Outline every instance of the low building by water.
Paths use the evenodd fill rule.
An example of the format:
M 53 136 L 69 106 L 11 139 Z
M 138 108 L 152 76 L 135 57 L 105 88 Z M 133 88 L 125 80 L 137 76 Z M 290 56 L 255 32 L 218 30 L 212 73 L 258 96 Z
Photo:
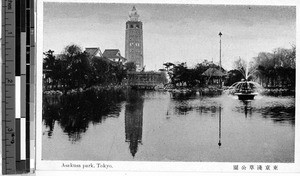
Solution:
M 216 86 L 221 86 L 221 88 L 224 81 L 226 74 L 224 71 L 216 68 L 211 68 L 207 69 L 204 73 L 201 74 L 206 77 L 206 83 L 207 85 Z
M 164 72 L 156 72 L 150 71 L 148 72 L 129 72 L 127 81 L 129 86 L 133 87 L 131 88 L 144 89 L 154 89 L 157 87 L 163 87 L 163 85 L 167 83 L 166 73 Z

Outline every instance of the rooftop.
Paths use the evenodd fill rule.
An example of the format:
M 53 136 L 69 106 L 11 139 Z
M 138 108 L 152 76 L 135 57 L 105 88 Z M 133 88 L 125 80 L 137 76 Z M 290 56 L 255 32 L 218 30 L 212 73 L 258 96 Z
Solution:
M 120 50 L 118 49 L 106 49 L 103 54 L 104 57 L 109 58 L 117 58 L 122 55 L 120 55 Z
M 96 56 L 98 53 L 99 51 L 100 53 L 100 57 L 102 55 L 101 51 L 99 47 L 93 47 L 89 48 L 86 48 L 85 51 L 86 52 L 90 55 L 92 56 Z

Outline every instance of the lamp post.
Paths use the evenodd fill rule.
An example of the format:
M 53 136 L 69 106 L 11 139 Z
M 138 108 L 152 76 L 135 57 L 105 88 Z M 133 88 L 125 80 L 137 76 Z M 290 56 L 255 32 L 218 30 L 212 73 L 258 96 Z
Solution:
M 221 58 L 221 39 L 222 33 L 221 32 L 219 33 L 220 39 L 220 54 L 219 67 L 221 68 L 219 68 L 222 73 L 222 69 Z M 220 86 L 222 89 L 222 78 L 221 76 L 219 80 L 220 82 Z
M 221 39 L 222 33 L 221 32 L 219 33 L 220 39 L 220 59 L 219 63 L 220 69 L 222 65 L 221 64 Z

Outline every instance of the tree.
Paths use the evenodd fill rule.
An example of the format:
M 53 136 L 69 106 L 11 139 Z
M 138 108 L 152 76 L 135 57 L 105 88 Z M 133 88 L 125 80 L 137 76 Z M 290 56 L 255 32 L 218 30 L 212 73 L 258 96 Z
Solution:
M 188 84 L 189 82 L 190 70 L 187 68 L 186 63 L 181 63 L 176 65 L 174 64 L 172 69 L 169 70 L 169 75 L 171 79 L 171 83 L 175 86 L 178 84 L 182 86 L 185 84 L 189 85 Z
M 81 47 L 77 45 L 73 44 L 69 45 L 64 48 L 63 54 L 68 56 L 70 57 L 75 56 L 79 54 L 83 53 Z
M 62 75 L 65 75 L 65 69 L 63 64 L 60 60 L 59 57 L 54 56 L 54 52 L 53 50 L 49 50 L 46 52 L 44 52 L 44 57 L 45 55 L 43 66 L 45 78 L 45 80 L 49 80 L 50 78 L 51 82 L 47 84 L 49 84 L 53 87 L 57 87 L 62 84 L 63 79 Z
M 263 52 L 259 53 L 257 57 L 254 58 L 254 65 L 256 66 L 257 70 L 256 75 L 260 82 L 263 86 L 268 87 L 289 87 L 294 88 L 295 86 L 295 69 L 296 51 L 296 47 L 293 45 L 291 49 L 279 48 L 274 49 L 272 53 Z
M 125 69 L 128 71 L 136 71 L 136 67 L 137 68 L 135 63 L 133 62 L 126 62 L 125 65 Z
M 73 88 L 77 88 L 77 89 L 81 88 L 85 88 L 90 86 L 91 77 L 93 74 L 92 75 L 92 70 L 93 70 L 90 63 L 88 54 L 83 52 L 82 51 L 80 47 L 76 45 L 70 45 L 65 47 L 63 54 L 61 56 L 62 62 L 65 62 L 66 66 L 66 72 L 64 76 L 64 80 L 68 87 L 72 89 Z
M 43 53 L 45 56 L 43 64 L 43 69 L 53 69 L 55 64 L 55 57 L 53 53 L 55 52 L 52 50 L 48 50 L 48 51 Z
M 165 67 L 167 71 L 170 71 L 168 70 L 176 64 L 170 63 L 172 62 L 168 62 L 163 64 Z
M 205 60 L 201 63 L 197 64 L 193 70 L 194 70 L 194 74 L 192 76 L 192 80 L 193 78 L 198 85 L 199 86 L 204 86 L 206 84 L 206 80 L 205 76 L 202 75 L 205 71 L 211 67 L 215 67 L 215 65 L 214 64 L 210 64 L 206 61 L 208 60 Z
M 45 56 L 44 61 L 44 73 L 46 79 L 50 78 L 53 80 L 52 84 L 59 85 L 64 88 L 66 93 L 69 89 L 84 89 L 96 85 L 117 84 L 121 83 L 126 76 L 126 71 L 123 65 L 120 63 L 113 62 L 108 59 L 101 57 L 96 56 L 92 58 L 77 45 L 72 44 L 65 47 L 62 53 L 56 57 L 54 55 L 54 51 L 50 50 L 44 53 Z M 133 62 L 130 69 L 137 68 Z
M 200 86 L 204 86 L 206 84 L 206 80 L 205 76 L 202 75 L 207 69 L 212 68 L 221 69 L 216 65 L 211 62 L 207 62 L 207 60 L 202 61 L 204 62 L 198 64 L 193 68 L 187 68 L 186 63 L 175 64 L 168 62 L 163 64 L 168 72 L 168 74 L 171 80 L 171 83 L 175 86 L 179 84 L 180 85 L 185 85 L 188 87 Z M 222 71 L 226 71 L 222 68 L 221 67 Z
M 224 85 L 226 86 L 230 86 L 235 83 L 241 81 L 241 79 L 244 79 L 244 77 L 240 71 L 236 69 L 235 69 L 228 71 L 228 73 L 227 77 L 228 77 L 225 82 Z
M 93 84 L 103 84 L 108 82 L 109 81 L 111 72 L 112 72 L 111 69 L 112 66 L 106 61 L 99 57 L 94 57 L 93 59 L 92 57 L 93 72 L 92 70 L 93 77 L 92 75 L 93 81 L 92 79 Z
M 113 75 L 116 82 L 118 84 L 122 83 L 123 79 L 127 76 L 127 71 L 121 63 L 119 63 L 113 66 L 113 72 L 112 76 Z

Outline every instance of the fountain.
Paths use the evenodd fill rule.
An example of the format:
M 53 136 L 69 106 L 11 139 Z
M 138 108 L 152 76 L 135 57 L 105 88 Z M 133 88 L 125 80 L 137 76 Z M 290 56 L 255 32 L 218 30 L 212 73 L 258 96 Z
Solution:
M 249 71 L 248 62 L 246 64 L 245 71 L 243 68 L 245 67 L 239 67 L 239 71 L 241 72 L 245 79 L 243 79 L 239 82 L 234 83 L 233 85 L 229 87 L 229 92 L 232 94 L 237 95 L 239 100 L 253 100 L 256 95 L 262 90 L 262 86 L 259 84 L 253 81 L 249 81 L 249 77 L 255 73 L 256 69 L 251 69 L 253 70 Z
M 238 83 L 236 86 L 236 91 L 235 95 L 237 95 L 239 100 L 253 100 L 256 95 L 258 94 L 255 90 L 254 84 L 255 82 L 246 81 L 242 80 L 243 81 L 239 82 Z

